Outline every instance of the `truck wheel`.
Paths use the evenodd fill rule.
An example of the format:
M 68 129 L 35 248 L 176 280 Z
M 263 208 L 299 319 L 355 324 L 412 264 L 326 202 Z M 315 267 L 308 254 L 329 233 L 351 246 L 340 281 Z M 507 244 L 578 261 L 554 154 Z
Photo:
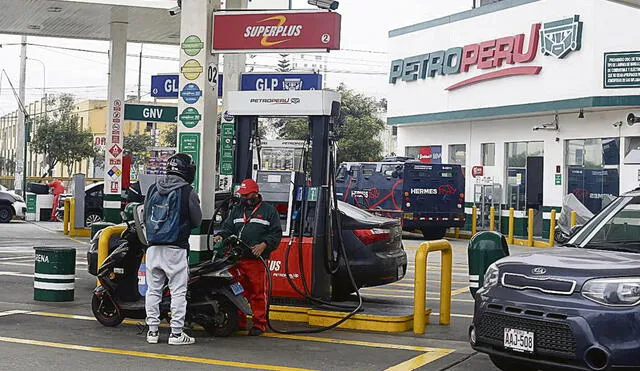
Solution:
M 503 371 L 537 371 L 537 368 L 532 366 L 524 365 L 520 362 L 511 360 L 507 358 L 500 356 L 494 355 L 490 355 L 491 360 L 496 367 Z
M 446 228 L 438 227 L 426 227 L 421 230 L 423 235 L 426 240 L 438 240 L 444 238 L 444 237 L 446 233 Z
M 12 220 L 13 216 L 13 210 L 11 206 L 5 205 L 0 205 L 0 223 L 8 223 Z

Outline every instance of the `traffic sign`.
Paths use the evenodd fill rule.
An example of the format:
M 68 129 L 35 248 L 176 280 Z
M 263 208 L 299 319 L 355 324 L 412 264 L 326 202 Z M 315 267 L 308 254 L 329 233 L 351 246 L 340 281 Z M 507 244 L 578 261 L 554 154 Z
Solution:
M 302 74 L 280 73 L 266 73 L 256 74 L 253 73 L 249 74 L 243 74 L 241 78 L 241 90 L 246 91 L 289 90 L 322 90 L 322 75 L 313 73 Z
M 151 97 L 162 98 L 177 99 L 179 96 L 179 77 L 176 73 L 175 75 L 158 75 L 152 76 L 151 85 Z M 222 97 L 223 74 L 217 74 L 218 97 Z
M 136 104 L 129 104 L 125 104 L 124 119 L 128 121 L 137 121 L 158 122 L 177 123 L 177 107 L 167 106 L 148 105 Z

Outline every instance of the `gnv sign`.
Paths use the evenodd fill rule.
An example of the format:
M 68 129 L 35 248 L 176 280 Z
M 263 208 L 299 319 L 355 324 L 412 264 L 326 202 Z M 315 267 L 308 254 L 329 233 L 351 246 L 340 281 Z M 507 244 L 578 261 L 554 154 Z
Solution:
M 176 75 L 158 75 L 152 76 L 151 83 L 151 96 L 157 98 L 171 98 L 176 99 L 179 95 L 179 77 L 176 73 Z M 218 97 L 222 97 L 223 74 L 218 74 Z
M 294 90 L 322 90 L 322 75 L 313 73 L 307 74 L 283 74 L 275 73 L 273 74 L 242 74 L 241 90 L 246 91 L 271 91 Z

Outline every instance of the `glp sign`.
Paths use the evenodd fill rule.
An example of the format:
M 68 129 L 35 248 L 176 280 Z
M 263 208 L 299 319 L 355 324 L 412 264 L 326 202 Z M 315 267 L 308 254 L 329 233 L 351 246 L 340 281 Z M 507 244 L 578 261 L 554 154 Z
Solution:
M 170 98 L 175 99 L 179 97 L 179 75 L 175 74 L 176 75 L 158 75 L 152 76 L 151 85 L 151 96 L 157 98 Z M 219 73 L 217 86 L 218 88 L 218 97 L 222 96 L 223 75 Z
M 295 90 L 322 90 L 322 75 L 313 73 L 307 74 L 291 74 L 273 73 L 271 74 L 243 74 L 241 78 L 241 90 L 246 91 L 272 91 Z
M 536 23 L 531 26 L 527 44 L 525 34 L 511 35 L 463 46 L 455 46 L 445 50 L 435 51 L 392 61 L 390 70 L 389 83 L 395 84 L 400 80 L 408 82 L 448 75 L 455 75 L 469 72 L 473 66 L 479 70 L 487 70 L 487 72 L 462 81 L 450 86 L 445 89 L 449 91 L 480 82 L 511 76 L 526 75 L 538 75 L 543 67 L 526 65 L 536 59 L 539 45 L 541 54 L 563 58 L 573 51 L 581 49 L 581 43 L 583 22 L 579 21 L 579 16 L 546 23 Z

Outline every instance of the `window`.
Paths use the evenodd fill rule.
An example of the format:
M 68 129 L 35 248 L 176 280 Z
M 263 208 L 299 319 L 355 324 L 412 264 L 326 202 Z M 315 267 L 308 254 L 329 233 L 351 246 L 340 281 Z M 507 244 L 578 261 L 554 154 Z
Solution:
M 624 164 L 640 164 L 640 137 L 629 137 L 625 139 L 625 151 Z
M 593 138 L 591 139 L 586 139 L 568 140 L 566 150 L 567 166 L 575 166 L 593 169 L 602 168 L 608 166 L 617 166 L 619 163 L 619 138 Z
M 454 145 L 449 145 L 449 164 L 459 164 L 465 167 L 466 161 L 466 145 L 462 144 L 458 144 Z
M 495 166 L 495 143 L 484 143 L 481 145 L 482 155 L 482 165 L 485 166 Z
M 618 244 L 617 246 L 623 247 L 619 244 L 625 244 L 624 248 L 632 248 L 637 251 L 640 246 L 640 240 L 638 237 L 640 234 L 640 225 L 637 223 L 640 218 L 640 206 L 638 198 L 636 197 L 616 213 L 610 220 L 606 222 L 586 246 L 600 246 L 611 243 Z M 613 248 L 617 247 L 614 244 Z
M 393 136 L 397 136 L 398 134 L 398 127 L 396 126 L 392 126 L 392 134 Z

